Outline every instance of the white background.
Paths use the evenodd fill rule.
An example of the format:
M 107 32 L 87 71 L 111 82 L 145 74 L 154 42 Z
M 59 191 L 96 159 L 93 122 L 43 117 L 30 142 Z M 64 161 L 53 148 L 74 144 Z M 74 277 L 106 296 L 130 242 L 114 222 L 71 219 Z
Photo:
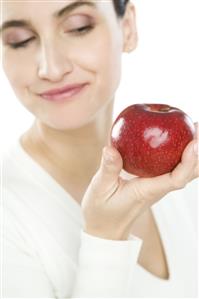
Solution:
M 139 38 L 138 48 L 130 54 L 123 54 L 123 74 L 120 86 L 117 92 L 114 117 L 125 107 L 134 103 L 151 102 L 167 103 L 180 108 L 186 112 L 192 118 L 194 122 L 198 120 L 199 80 L 199 0 L 134 0 L 137 13 L 137 23 Z M 27 111 L 23 107 L 16 98 L 0 67 L 0 88 L 1 92 L 0 97 L 1 104 L 0 109 L 0 151 L 8 146 L 29 127 L 33 120 L 33 116 Z M 195 221 L 197 221 L 197 209 L 196 209 L 198 193 L 198 184 L 196 180 L 186 186 L 183 192 L 183 197 L 190 202 L 188 205 Z
M 114 117 L 125 107 L 134 103 L 153 102 L 167 103 L 180 108 L 190 115 L 194 122 L 198 120 L 199 80 L 199 0 L 134 0 L 137 13 L 137 23 L 139 38 L 138 48 L 130 54 L 123 54 L 123 74 L 120 86 L 116 95 L 116 102 L 115 106 Z M 33 116 L 22 106 L 16 98 L 0 67 L 0 151 L 8 146 L 29 127 L 33 120 Z M 197 191 L 198 184 L 196 180 L 186 186 L 183 192 L 183 197 L 189 201 L 188 210 L 189 208 L 196 223 L 197 220 Z
M 130 54 L 123 54 L 123 73 L 121 83 L 116 95 L 116 99 L 114 117 L 125 107 L 134 103 L 149 102 L 154 102 L 167 103 L 178 107 L 185 111 L 195 122 L 198 118 L 197 107 L 197 103 L 199 99 L 199 5 L 199 0 L 134 0 L 133 2 L 136 6 L 139 41 L 137 49 Z M 6 147 L 24 131 L 32 124 L 33 117 L 19 102 L 16 98 L 4 75 L 2 68 L 0 68 L 1 96 L 1 132 L 2 148 Z

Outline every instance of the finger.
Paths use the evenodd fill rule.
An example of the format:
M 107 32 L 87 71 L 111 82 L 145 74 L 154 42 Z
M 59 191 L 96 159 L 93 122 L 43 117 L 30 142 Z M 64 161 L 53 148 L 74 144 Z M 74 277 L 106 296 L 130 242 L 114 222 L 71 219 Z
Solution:
M 173 182 L 174 188 L 179 189 L 185 187 L 186 184 L 190 181 L 195 178 L 196 173 L 195 172 L 196 167 L 197 169 L 198 159 L 198 145 L 196 140 L 193 140 L 188 144 L 183 153 L 181 161 L 174 170 L 171 174 L 171 178 Z
M 119 182 L 119 175 L 122 169 L 123 165 L 123 163 L 122 158 L 120 154 L 114 147 L 110 146 L 107 146 L 103 148 L 103 152 L 100 167 L 95 176 L 93 177 L 92 182 L 92 188 L 96 192 L 101 196 L 105 196 L 107 199 L 114 193 L 118 186 Z
M 173 186 L 171 181 L 170 174 L 167 173 L 162 175 L 150 178 L 139 178 L 133 179 L 127 183 L 128 187 L 128 194 L 132 194 L 136 200 L 141 202 L 146 206 L 150 206 L 162 198 L 168 193 L 173 190 Z
M 194 139 L 197 139 L 198 141 L 199 137 L 199 133 L 198 122 L 195 122 L 194 125 L 195 126 L 195 130 Z
M 138 178 L 130 180 L 127 184 L 128 188 L 128 194 L 133 194 L 137 199 L 142 201 L 149 205 L 149 206 L 159 200 L 163 197 L 168 193 L 172 191 L 180 189 L 186 186 L 187 183 L 192 180 L 198 176 L 198 162 L 197 155 L 195 152 L 195 147 L 196 141 L 194 140 L 189 143 L 184 152 L 182 156 L 182 160 L 172 172 L 166 174 L 151 178 Z

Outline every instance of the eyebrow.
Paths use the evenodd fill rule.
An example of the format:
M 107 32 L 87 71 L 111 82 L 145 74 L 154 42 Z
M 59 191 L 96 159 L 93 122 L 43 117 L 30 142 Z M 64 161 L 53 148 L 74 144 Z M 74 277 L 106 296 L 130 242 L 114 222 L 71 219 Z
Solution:
M 72 11 L 81 6 L 86 5 L 92 7 L 92 8 L 96 8 L 96 4 L 94 2 L 86 1 L 77 1 L 79 2 L 74 2 L 64 7 L 59 11 L 54 13 L 53 16 L 55 19 L 59 19 L 63 16 L 68 14 Z M 18 20 L 13 20 L 5 21 L 0 28 L 0 35 L 5 29 L 9 28 L 14 27 L 26 27 L 31 28 L 31 23 L 28 21 L 26 20 L 20 19 Z

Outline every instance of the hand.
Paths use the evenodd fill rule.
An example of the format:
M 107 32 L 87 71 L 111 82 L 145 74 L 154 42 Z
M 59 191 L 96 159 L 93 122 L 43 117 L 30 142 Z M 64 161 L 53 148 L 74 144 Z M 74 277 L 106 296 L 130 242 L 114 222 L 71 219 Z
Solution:
M 103 155 L 100 167 L 87 189 L 82 201 L 82 206 L 85 222 L 85 226 L 84 231 L 98 237 L 116 240 L 123 240 L 127 239 L 131 231 L 135 219 L 149 207 L 158 201 L 168 193 L 175 190 L 183 188 L 191 181 L 199 176 L 199 170 L 197 148 L 197 135 L 194 140 L 188 144 L 183 153 L 181 161 L 172 172 L 159 176 L 151 178 L 144 178 L 136 177 L 127 181 L 119 176 L 122 169 L 122 159 L 118 151 L 114 148 L 110 146 L 106 146 L 103 150 Z M 196 133 L 198 131 L 196 124 Z

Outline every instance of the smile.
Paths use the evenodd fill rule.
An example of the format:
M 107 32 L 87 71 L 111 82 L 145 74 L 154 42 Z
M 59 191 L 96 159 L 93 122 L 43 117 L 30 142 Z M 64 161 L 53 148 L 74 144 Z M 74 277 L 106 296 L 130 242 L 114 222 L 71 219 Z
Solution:
M 89 85 L 86 83 L 84 84 L 83 84 L 76 86 L 73 88 L 66 89 L 65 91 L 61 91 L 56 93 L 57 92 L 52 92 L 40 94 L 40 95 L 44 100 L 51 101 L 56 101 L 71 100 L 73 98 L 83 90 L 86 85 Z

